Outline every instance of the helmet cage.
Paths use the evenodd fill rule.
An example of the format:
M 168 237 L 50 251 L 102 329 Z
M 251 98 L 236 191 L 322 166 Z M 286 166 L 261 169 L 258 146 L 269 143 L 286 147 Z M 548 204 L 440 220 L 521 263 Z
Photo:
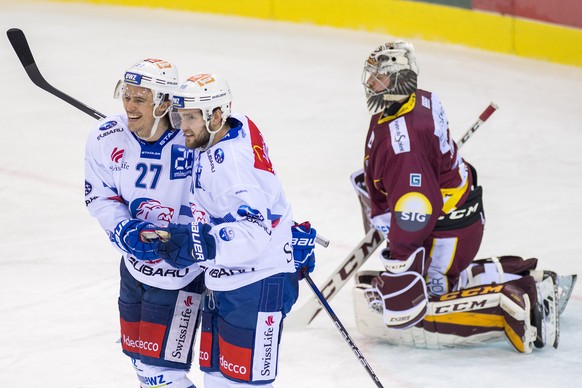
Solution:
M 365 63 L 361 81 L 364 86 L 369 110 L 372 114 L 376 113 L 384 109 L 394 102 L 406 98 L 416 90 L 418 69 L 416 63 L 412 44 L 402 41 L 398 41 L 380 45 L 369 57 Z M 386 88 L 379 90 L 377 89 L 378 83 L 385 84 Z M 377 75 L 386 75 L 389 77 L 380 77 Z M 377 82 L 369 82 L 372 80 Z

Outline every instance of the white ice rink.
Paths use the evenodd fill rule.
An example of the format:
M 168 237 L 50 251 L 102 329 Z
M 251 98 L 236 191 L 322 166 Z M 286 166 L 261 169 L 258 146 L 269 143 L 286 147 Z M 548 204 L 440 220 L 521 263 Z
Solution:
M 138 386 L 132 367 L 119 348 L 117 304 L 119 256 L 85 208 L 83 196 L 84 141 L 95 120 L 31 84 L 3 32 L 14 26 L 25 31 L 41 72 L 54 86 L 104 113 L 120 112 L 122 103 L 112 98 L 113 87 L 125 68 L 144 57 L 161 57 L 177 64 L 182 76 L 202 72 L 222 73 L 229 81 L 234 95 L 234 110 L 248 114 L 262 130 L 276 168 L 299 220 L 310 219 L 319 232 L 333 241 L 328 249 L 319 249 L 314 281 L 321 283 L 363 236 L 359 206 L 348 176 L 360 167 L 369 118 L 360 81 L 363 62 L 370 51 L 393 36 L 309 26 L 206 15 L 131 8 L 66 4 L 23 3 L 0 0 L 0 93 L 0 203 L 4 204 L 0 215 L 0 387 L 121 388 Z M 508 254 L 539 258 L 541 266 L 565 274 L 582 272 L 582 69 L 459 47 L 415 40 L 421 87 L 441 95 L 455 138 L 460 137 L 491 100 L 501 107 L 462 149 L 463 156 L 477 167 L 484 192 L 488 224 L 479 257 Z M 520 355 L 505 343 L 441 351 L 396 347 L 360 335 L 355 329 L 350 284 L 330 303 L 385 387 L 570 387 L 582 378 L 582 287 L 579 283 L 562 318 L 561 346 Z M 277 387 L 341 388 L 374 387 L 373 382 L 326 315 L 322 313 L 308 328 L 284 332 Z M 190 376 L 201 388 L 202 376 L 195 367 Z M 365 269 L 381 268 L 377 258 L 368 260 Z M 312 293 L 305 286 L 299 305 Z

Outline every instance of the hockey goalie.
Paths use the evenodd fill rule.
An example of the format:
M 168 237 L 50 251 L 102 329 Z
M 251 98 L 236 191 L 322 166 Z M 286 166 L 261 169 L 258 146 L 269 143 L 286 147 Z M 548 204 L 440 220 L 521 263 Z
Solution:
M 459 154 L 458 146 L 451 138 L 446 115 L 440 100 L 436 94 L 417 88 L 418 69 L 412 44 L 402 41 L 385 43 L 371 53 L 365 63 L 362 78 L 369 110 L 372 115 L 365 146 L 364 170 L 351 176 L 362 203 L 365 228 L 375 228 L 384 235 L 387 245 L 380 256 L 384 271 L 358 271 L 353 292 L 358 330 L 365 334 L 383 338 L 391 343 L 438 349 L 451 346 L 470 345 L 505 339 L 520 353 L 531 353 L 532 349 L 559 345 L 559 316 L 564 309 L 576 280 L 576 275 L 561 277 L 550 271 L 538 270 L 536 258 L 526 259 L 516 256 L 505 256 L 474 260 L 481 244 L 485 222 L 481 188 L 478 184 L 476 170 Z

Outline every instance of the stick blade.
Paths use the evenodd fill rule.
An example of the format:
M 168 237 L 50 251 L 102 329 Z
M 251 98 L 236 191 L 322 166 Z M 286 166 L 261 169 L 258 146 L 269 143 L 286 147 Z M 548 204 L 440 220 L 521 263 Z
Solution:
M 25 35 L 23 31 L 17 28 L 12 28 L 7 31 L 7 35 L 10 42 L 24 68 L 26 68 L 31 65 L 35 63 L 35 61 L 28 43 Z

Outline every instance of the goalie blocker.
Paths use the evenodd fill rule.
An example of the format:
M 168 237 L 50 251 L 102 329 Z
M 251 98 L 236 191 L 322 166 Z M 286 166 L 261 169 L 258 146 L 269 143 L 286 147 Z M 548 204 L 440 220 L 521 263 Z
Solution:
M 399 303 L 385 301 L 397 298 L 395 294 L 382 295 L 378 283 L 385 272 L 373 271 L 359 271 L 356 277 L 356 285 L 353 290 L 357 328 L 363 334 L 381 338 L 393 344 L 435 349 L 481 344 L 506 339 L 519 353 L 531 353 L 534 347 L 539 348 L 549 345 L 557 348 L 559 340 L 559 315 L 564 310 L 576 280 L 576 275 L 558 277 L 554 272 L 536 270 L 537 259 L 525 259 L 515 256 L 476 260 L 463 274 L 460 289 L 441 296 L 431 296 L 423 306 L 423 318 L 414 326 L 404 329 L 394 328 L 399 326 L 385 320 L 407 314 L 402 311 L 392 311 Z

